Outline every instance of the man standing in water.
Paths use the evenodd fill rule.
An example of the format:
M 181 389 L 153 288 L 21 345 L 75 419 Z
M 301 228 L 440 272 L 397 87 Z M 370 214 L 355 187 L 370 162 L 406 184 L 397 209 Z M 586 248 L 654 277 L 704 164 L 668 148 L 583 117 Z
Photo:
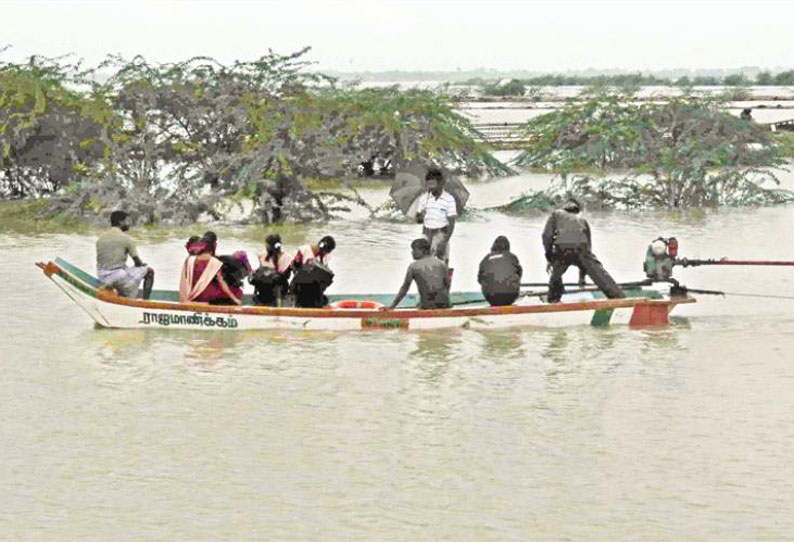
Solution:
M 424 238 L 414 240 L 411 244 L 412 254 L 415 261 L 409 265 L 403 284 L 390 306 L 383 309 L 393 309 L 398 306 L 410 288 L 412 282 L 416 282 L 420 297 L 420 309 L 450 308 L 449 293 L 449 284 L 447 276 L 447 268 L 443 261 L 430 254 L 430 243 Z
M 417 222 L 423 223 L 423 237 L 429 241 L 431 254 L 448 264 L 449 258 L 449 241 L 454 230 L 457 216 L 457 209 L 454 197 L 448 192 L 443 189 L 444 180 L 442 170 L 435 168 L 430 168 L 425 177 L 428 192 L 420 196 L 419 205 L 417 211 Z
M 608 298 L 622 298 L 626 296 L 591 251 L 591 233 L 589 225 L 585 219 L 580 216 L 581 206 L 576 199 L 570 198 L 561 209 L 555 210 L 546 222 L 542 237 L 547 263 L 547 269 L 550 273 L 548 299 L 549 304 L 559 302 L 564 291 L 563 276 L 570 265 L 577 265 L 580 270 L 580 283 L 584 282 L 585 275 L 589 275 L 593 281 L 605 294 Z
M 113 211 L 110 216 L 111 229 L 100 236 L 96 242 L 96 257 L 98 278 L 104 285 L 115 288 L 122 297 L 137 297 L 140 281 L 144 281 L 143 299 L 148 299 L 151 293 L 154 277 L 154 270 L 148 267 L 139 257 L 134 242 L 126 232 L 129 230 L 129 215 L 123 211 Z M 132 257 L 135 267 L 126 267 L 127 256 Z

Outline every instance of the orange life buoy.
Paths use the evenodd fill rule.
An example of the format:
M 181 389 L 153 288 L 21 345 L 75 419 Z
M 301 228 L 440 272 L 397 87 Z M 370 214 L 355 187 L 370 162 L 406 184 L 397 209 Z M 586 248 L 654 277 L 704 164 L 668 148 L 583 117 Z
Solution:
M 385 306 L 381 303 L 376 301 L 359 300 L 352 299 L 348 300 L 342 300 L 331 303 L 329 307 L 333 309 L 377 309 Z

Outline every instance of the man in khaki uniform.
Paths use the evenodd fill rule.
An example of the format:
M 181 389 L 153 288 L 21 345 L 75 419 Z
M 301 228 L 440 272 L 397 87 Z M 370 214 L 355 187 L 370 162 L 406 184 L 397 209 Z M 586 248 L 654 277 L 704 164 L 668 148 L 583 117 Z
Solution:
M 585 276 L 590 276 L 593 281 L 608 298 L 622 298 L 626 295 L 592 252 L 591 231 L 588 222 L 580 215 L 581 205 L 575 198 L 570 198 L 561 209 L 553 211 L 547 221 L 542 234 L 543 245 L 547 261 L 547 269 L 550 275 L 547 299 L 549 303 L 559 303 L 565 290 L 562 278 L 569 266 L 574 265 L 580 269 L 580 285 L 584 284 Z
M 137 297 L 140 281 L 144 281 L 143 299 L 148 299 L 151 293 L 155 272 L 140 260 L 134 243 L 130 236 L 125 233 L 129 228 L 129 218 L 127 213 L 123 211 L 115 211 L 110 215 L 111 229 L 101 235 L 96 242 L 96 250 L 97 272 L 98 278 L 104 285 L 115 288 L 122 297 Z M 128 256 L 132 258 L 135 267 L 127 267 L 126 263 Z

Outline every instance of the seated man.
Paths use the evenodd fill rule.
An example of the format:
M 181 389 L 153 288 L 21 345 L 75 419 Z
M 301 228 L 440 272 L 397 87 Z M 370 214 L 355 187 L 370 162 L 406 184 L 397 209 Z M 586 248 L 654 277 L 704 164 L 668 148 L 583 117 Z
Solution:
M 115 288 L 122 297 L 137 297 L 140 281 L 144 282 L 143 298 L 148 299 L 151 293 L 154 277 L 154 270 L 148 267 L 139 257 L 134 242 L 127 233 L 129 226 L 129 215 L 123 211 L 113 211 L 110 216 L 111 229 L 100 236 L 96 242 L 96 257 L 98 278 L 104 285 Z M 126 261 L 128 256 L 132 258 L 135 267 L 126 267 Z
M 324 236 L 317 245 L 304 245 L 299 248 L 292 262 L 292 269 L 294 273 L 290 287 L 290 292 L 294 295 L 296 307 L 322 307 L 328 304 L 328 299 L 324 293 L 333 280 L 333 273 L 327 266 L 330 254 L 335 248 L 335 240 L 330 236 Z
M 449 293 L 449 283 L 446 263 L 431 254 L 431 242 L 424 238 L 414 240 L 411 244 L 412 254 L 414 260 L 408 267 L 405 278 L 402 286 L 388 309 L 393 309 L 398 306 L 410 288 L 412 282 L 416 282 L 420 297 L 420 309 L 450 308 Z
M 508 239 L 503 236 L 498 236 L 491 247 L 491 252 L 483 258 L 480 264 L 478 276 L 478 281 L 481 285 L 483 295 L 492 306 L 510 305 L 516 300 L 519 294 L 522 269 L 516 256 L 510 252 L 510 245 Z
M 188 249 L 190 254 L 184 263 L 180 281 L 180 302 L 204 302 L 217 305 L 228 304 L 242 304 L 242 289 L 229 286 L 224 278 L 222 271 L 223 263 L 220 259 L 214 256 L 216 239 L 215 235 L 211 232 L 207 232 L 198 242 L 191 243 Z

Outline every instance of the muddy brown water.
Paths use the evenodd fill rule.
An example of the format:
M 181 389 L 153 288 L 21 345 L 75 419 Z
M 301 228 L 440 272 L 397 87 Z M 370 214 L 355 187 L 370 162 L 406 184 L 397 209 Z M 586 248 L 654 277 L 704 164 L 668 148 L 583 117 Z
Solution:
M 667 329 L 589 328 L 411 332 L 394 330 L 350 333 L 238 332 L 204 334 L 192 331 L 99 329 L 32 264 L 60 255 L 92 270 L 94 234 L 25 234 L 0 228 L 0 258 L 5 263 L 0 288 L 6 322 L 0 347 L 0 540 L 110 540 L 450 540 L 502 541 L 551 540 L 791 540 L 794 525 L 794 300 L 739 296 L 707 297 L 677 310 L 678 318 Z M 794 206 L 681 213 L 589 213 L 596 253 L 618 280 L 638 279 L 646 245 L 659 234 L 678 236 L 683 256 L 794 259 Z M 416 225 L 350 219 L 284 231 L 289 247 L 331 231 L 337 237 L 334 292 L 396 291 L 411 255 L 407 244 L 418 234 Z M 509 236 L 530 280 L 544 280 L 540 233 L 545 216 L 511 217 L 483 211 L 459 225 L 451 247 L 456 289 L 476 289 L 476 265 L 497 234 Z M 677 273 L 686 285 L 742 293 L 794 296 L 794 268 L 699 268 Z M 157 269 L 158 287 L 175 287 L 183 252 L 183 234 L 135 232 L 142 257 Z M 527 177 L 473 186 L 472 205 L 484 206 L 544 178 Z M 261 228 L 221 228 L 221 248 L 259 250 L 265 233 Z

